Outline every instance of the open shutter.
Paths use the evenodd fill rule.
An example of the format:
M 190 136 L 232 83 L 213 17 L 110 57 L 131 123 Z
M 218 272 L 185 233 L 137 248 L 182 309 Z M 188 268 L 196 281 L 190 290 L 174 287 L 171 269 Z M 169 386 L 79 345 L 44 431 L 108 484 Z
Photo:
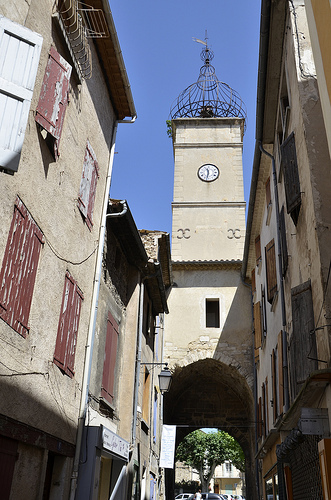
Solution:
M 267 245 L 265 249 L 266 259 L 267 281 L 267 299 L 270 304 L 273 300 L 274 296 L 277 291 L 277 281 L 276 264 L 275 247 L 275 243 L 273 238 Z
M 266 188 L 266 202 L 267 208 L 271 203 L 271 196 L 270 181 L 270 177 L 269 177 L 266 182 L 265 186 Z
M 275 422 L 277 418 L 278 414 L 277 408 L 278 408 L 277 386 L 277 376 L 276 365 L 277 361 L 276 352 L 273 348 L 271 358 L 272 385 L 272 390 L 273 410 L 273 422 Z
M 314 320 L 312 296 L 310 280 L 291 290 L 292 306 L 292 315 L 293 329 L 290 341 L 290 351 L 292 384 L 291 385 L 293 392 L 292 396 L 295 398 L 306 379 L 310 373 L 318 368 L 317 355 L 316 339 L 314 327 Z
M 252 293 L 253 295 L 256 291 L 256 282 L 255 267 L 252 271 L 251 279 L 252 281 Z
M 150 387 L 151 377 L 149 372 L 147 368 L 145 367 L 144 379 L 143 394 L 142 413 L 142 417 L 145 422 L 149 425 L 150 405 Z
M 97 159 L 92 147 L 88 140 L 87 142 L 84 160 L 80 189 L 78 201 L 78 206 L 83 215 L 90 230 L 92 229 L 93 223 L 93 214 L 97 181 L 99 177 L 99 171 Z
M 65 373 L 72 378 L 74 375 L 74 364 L 77 338 L 81 306 L 81 303 L 84 297 L 76 282 L 72 277 L 68 271 L 66 275 L 59 322 L 54 357 L 54 363 Z
M 9 171 L 16 172 L 18 168 L 33 92 L 39 61 L 42 42 L 42 36 L 0 15 L 0 108 L 1 112 L 0 121 L 0 166 Z
M 56 160 L 59 156 L 59 143 L 61 135 L 66 108 L 68 104 L 69 87 L 69 83 L 71 72 L 71 65 L 51 46 L 48 60 L 35 117 L 36 122 L 40 124 L 53 138 L 53 153 Z
M 284 398 L 284 393 L 283 372 L 283 351 L 282 330 L 278 335 L 278 385 L 279 407 L 279 412 L 280 416 L 283 412 Z
M 288 138 L 284 142 L 281 146 L 281 153 L 284 176 L 287 211 L 291 216 L 296 225 L 297 221 L 301 203 L 301 198 L 300 185 L 296 152 L 295 139 L 294 132 L 292 132 Z
M 5 321 L 16 331 L 25 337 L 29 331 L 28 321 L 41 246 L 44 241 L 42 233 L 21 200 L 17 198 L 14 209 L 14 213 L 8 238 L 3 262 L 0 274 L 0 316 Z
M 259 349 L 261 347 L 262 343 L 262 331 L 261 310 L 261 306 L 260 302 L 256 302 L 254 305 L 254 319 L 255 339 L 255 349 Z
M 284 277 L 285 275 L 287 270 L 288 264 L 288 251 L 287 247 L 286 230 L 285 219 L 284 206 L 283 206 L 280 213 L 280 237 L 281 241 L 282 263 L 282 271 Z
M 258 438 L 262 437 L 262 430 L 263 426 L 262 417 L 262 401 L 261 397 L 259 397 L 257 409 L 257 432 Z
M 261 248 L 260 235 L 258 235 L 255 240 L 255 246 L 256 260 L 256 264 L 258 265 L 262 257 L 261 252 Z
M 101 396 L 105 398 L 109 403 L 112 403 L 114 396 L 115 368 L 116 366 L 116 361 L 118 338 L 118 326 L 116 322 L 112 316 L 110 312 L 108 312 L 107 328 L 104 361 L 102 383 L 101 392 Z

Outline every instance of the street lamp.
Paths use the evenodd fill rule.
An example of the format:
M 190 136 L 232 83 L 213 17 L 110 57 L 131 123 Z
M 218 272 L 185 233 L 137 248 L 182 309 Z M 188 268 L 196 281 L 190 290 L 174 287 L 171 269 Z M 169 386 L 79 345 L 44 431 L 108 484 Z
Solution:
M 147 363 L 142 363 L 142 365 L 154 365 L 152 366 L 160 365 L 164 365 L 164 367 L 161 371 L 158 376 L 159 380 L 159 385 L 160 391 L 163 395 L 164 392 L 168 392 L 170 388 L 172 380 L 172 375 L 168 367 L 168 363 L 154 362 L 150 362 L 152 363 L 145 362 Z
M 161 371 L 158 376 L 159 378 L 159 387 L 162 394 L 169 391 L 171 384 L 172 380 L 172 376 L 166 362 L 165 366 Z

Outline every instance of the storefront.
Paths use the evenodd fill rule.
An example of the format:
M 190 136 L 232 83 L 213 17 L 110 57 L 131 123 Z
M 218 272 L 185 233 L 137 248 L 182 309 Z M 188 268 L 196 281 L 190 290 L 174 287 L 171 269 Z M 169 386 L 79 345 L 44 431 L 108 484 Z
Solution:
M 113 432 L 102 425 L 98 427 L 89 426 L 84 429 L 82 450 L 79 471 L 76 500 L 82 500 L 88 498 L 102 500 L 109 500 L 109 498 L 116 498 L 116 500 L 121 500 L 125 498 L 126 490 L 126 468 L 129 457 L 129 443 Z

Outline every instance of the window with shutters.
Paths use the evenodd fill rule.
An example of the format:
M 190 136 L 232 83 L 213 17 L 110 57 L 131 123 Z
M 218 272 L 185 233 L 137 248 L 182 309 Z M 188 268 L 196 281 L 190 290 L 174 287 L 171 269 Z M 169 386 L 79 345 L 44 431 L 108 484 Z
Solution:
M 25 206 L 18 197 L 14 207 L 14 213 L 10 229 L 1 270 L 0 275 L 0 317 L 16 331 L 25 338 L 29 332 L 29 316 L 37 270 L 41 247 L 44 242 L 42 233 Z
M 277 388 L 278 400 L 278 409 L 279 415 L 283 414 L 284 398 L 284 393 L 283 370 L 283 336 L 282 338 L 283 333 L 281 330 L 278 335 L 277 351 L 278 355 L 278 371 L 277 369 L 278 377 L 278 384 Z
M 261 248 L 260 235 L 258 235 L 255 240 L 255 249 L 256 259 L 256 263 L 258 266 L 262 259 Z
M 16 172 L 18 168 L 33 92 L 39 61 L 42 42 L 42 36 L 0 15 L 0 108 L 1 112 L 0 125 L 0 169 L 10 172 Z
M 317 357 L 316 337 L 314 327 L 314 319 L 311 286 L 310 280 L 291 290 L 292 308 L 292 334 L 290 338 L 290 372 L 292 396 L 294 400 L 309 374 L 318 368 Z
M 157 424 L 158 420 L 157 416 L 158 402 L 158 393 L 155 387 L 154 391 L 154 395 L 153 412 L 153 443 L 156 443 L 157 435 Z
M 287 213 L 290 214 L 295 225 L 297 224 L 301 205 L 301 196 L 299 175 L 296 151 L 294 131 L 293 131 L 281 146 L 281 158 L 284 178 L 287 210 Z
M 287 247 L 286 228 L 285 219 L 284 206 L 282 206 L 279 223 L 280 223 L 280 236 L 281 244 L 282 266 L 282 275 L 285 276 L 288 266 L 288 251 Z
M 103 398 L 111 404 L 113 403 L 114 395 L 115 378 L 115 374 L 117 351 L 119 331 L 118 324 L 114 319 L 110 312 L 108 312 L 107 327 L 105 348 L 103 370 L 101 393 L 101 397 Z
M 275 244 L 274 239 L 272 239 L 265 248 L 266 263 L 267 285 L 267 299 L 269 303 L 272 303 L 274 298 L 277 291 L 277 278 L 276 265 Z
M 277 366 L 278 350 L 277 348 L 272 350 L 271 358 L 271 362 L 272 384 L 272 398 L 273 418 L 273 422 L 276 422 L 278 415 L 278 379 Z
M 255 347 L 254 345 L 255 351 L 255 360 L 256 362 L 259 358 L 259 350 L 262 345 L 262 331 L 261 310 L 261 306 L 260 302 L 256 302 L 254 305 L 254 329 Z
M 262 418 L 262 399 L 260 396 L 258 400 L 257 411 L 257 434 L 258 438 L 261 438 L 262 436 L 263 423 Z
M 85 152 L 80 188 L 78 200 L 78 206 L 82 214 L 89 229 L 92 230 L 93 224 L 93 214 L 97 182 L 99 175 L 98 161 L 91 145 L 88 140 Z
M 82 293 L 73 277 L 67 272 L 65 277 L 65 281 L 61 308 L 54 356 L 53 361 L 65 374 L 72 378 L 74 375 L 74 367 L 77 338 L 82 301 L 84 298 Z
M 266 201 L 267 213 L 266 224 L 269 225 L 270 221 L 272 205 L 271 192 L 270 181 L 270 177 L 269 177 L 266 182 L 265 189 L 266 187 Z
M 143 392 L 142 413 L 142 417 L 144 421 L 147 425 L 149 425 L 150 405 L 151 380 L 151 377 L 149 372 L 146 366 L 145 367 L 144 373 Z
M 47 133 L 46 138 L 46 142 L 55 160 L 59 158 L 59 146 L 66 109 L 69 101 L 69 84 L 72 66 L 51 46 L 48 61 L 41 89 L 39 100 L 36 111 L 35 120 Z

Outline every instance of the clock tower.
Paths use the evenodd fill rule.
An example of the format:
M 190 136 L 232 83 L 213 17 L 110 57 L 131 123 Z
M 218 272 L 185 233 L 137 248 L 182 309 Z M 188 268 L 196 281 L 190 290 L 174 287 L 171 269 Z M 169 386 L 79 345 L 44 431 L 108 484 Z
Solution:
M 197 82 L 186 88 L 178 97 L 171 109 L 171 126 L 174 156 L 174 185 L 172 209 L 172 264 L 174 285 L 168 298 L 169 314 L 165 319 L 165 349 L 166 361 L 177 366 L 186 365 L 191 355 L 224 359 L 233 364 L 240 363 L 244 366 L 248 361 L 239 352 L 243 350 L 242 331 L 243 324 L 250 324 L 250 307 L 244 308 L 240 297 L 244 293 L 240 277 L 245 235 L 245 206 L 243 186 L 242 152 L 246 113 L 244 104 L 238 94 L 226 84 L 218 80 L 211 62 L 213 54 L 206 42 L 201 42 L 204 46 L 200 56 L 203 62 Z M 238 311 L 233 309 L 238 299 Z M 223 345 L 221 352 L 214 350 Z M 238 359 L 232 359 L 234 352 Z

